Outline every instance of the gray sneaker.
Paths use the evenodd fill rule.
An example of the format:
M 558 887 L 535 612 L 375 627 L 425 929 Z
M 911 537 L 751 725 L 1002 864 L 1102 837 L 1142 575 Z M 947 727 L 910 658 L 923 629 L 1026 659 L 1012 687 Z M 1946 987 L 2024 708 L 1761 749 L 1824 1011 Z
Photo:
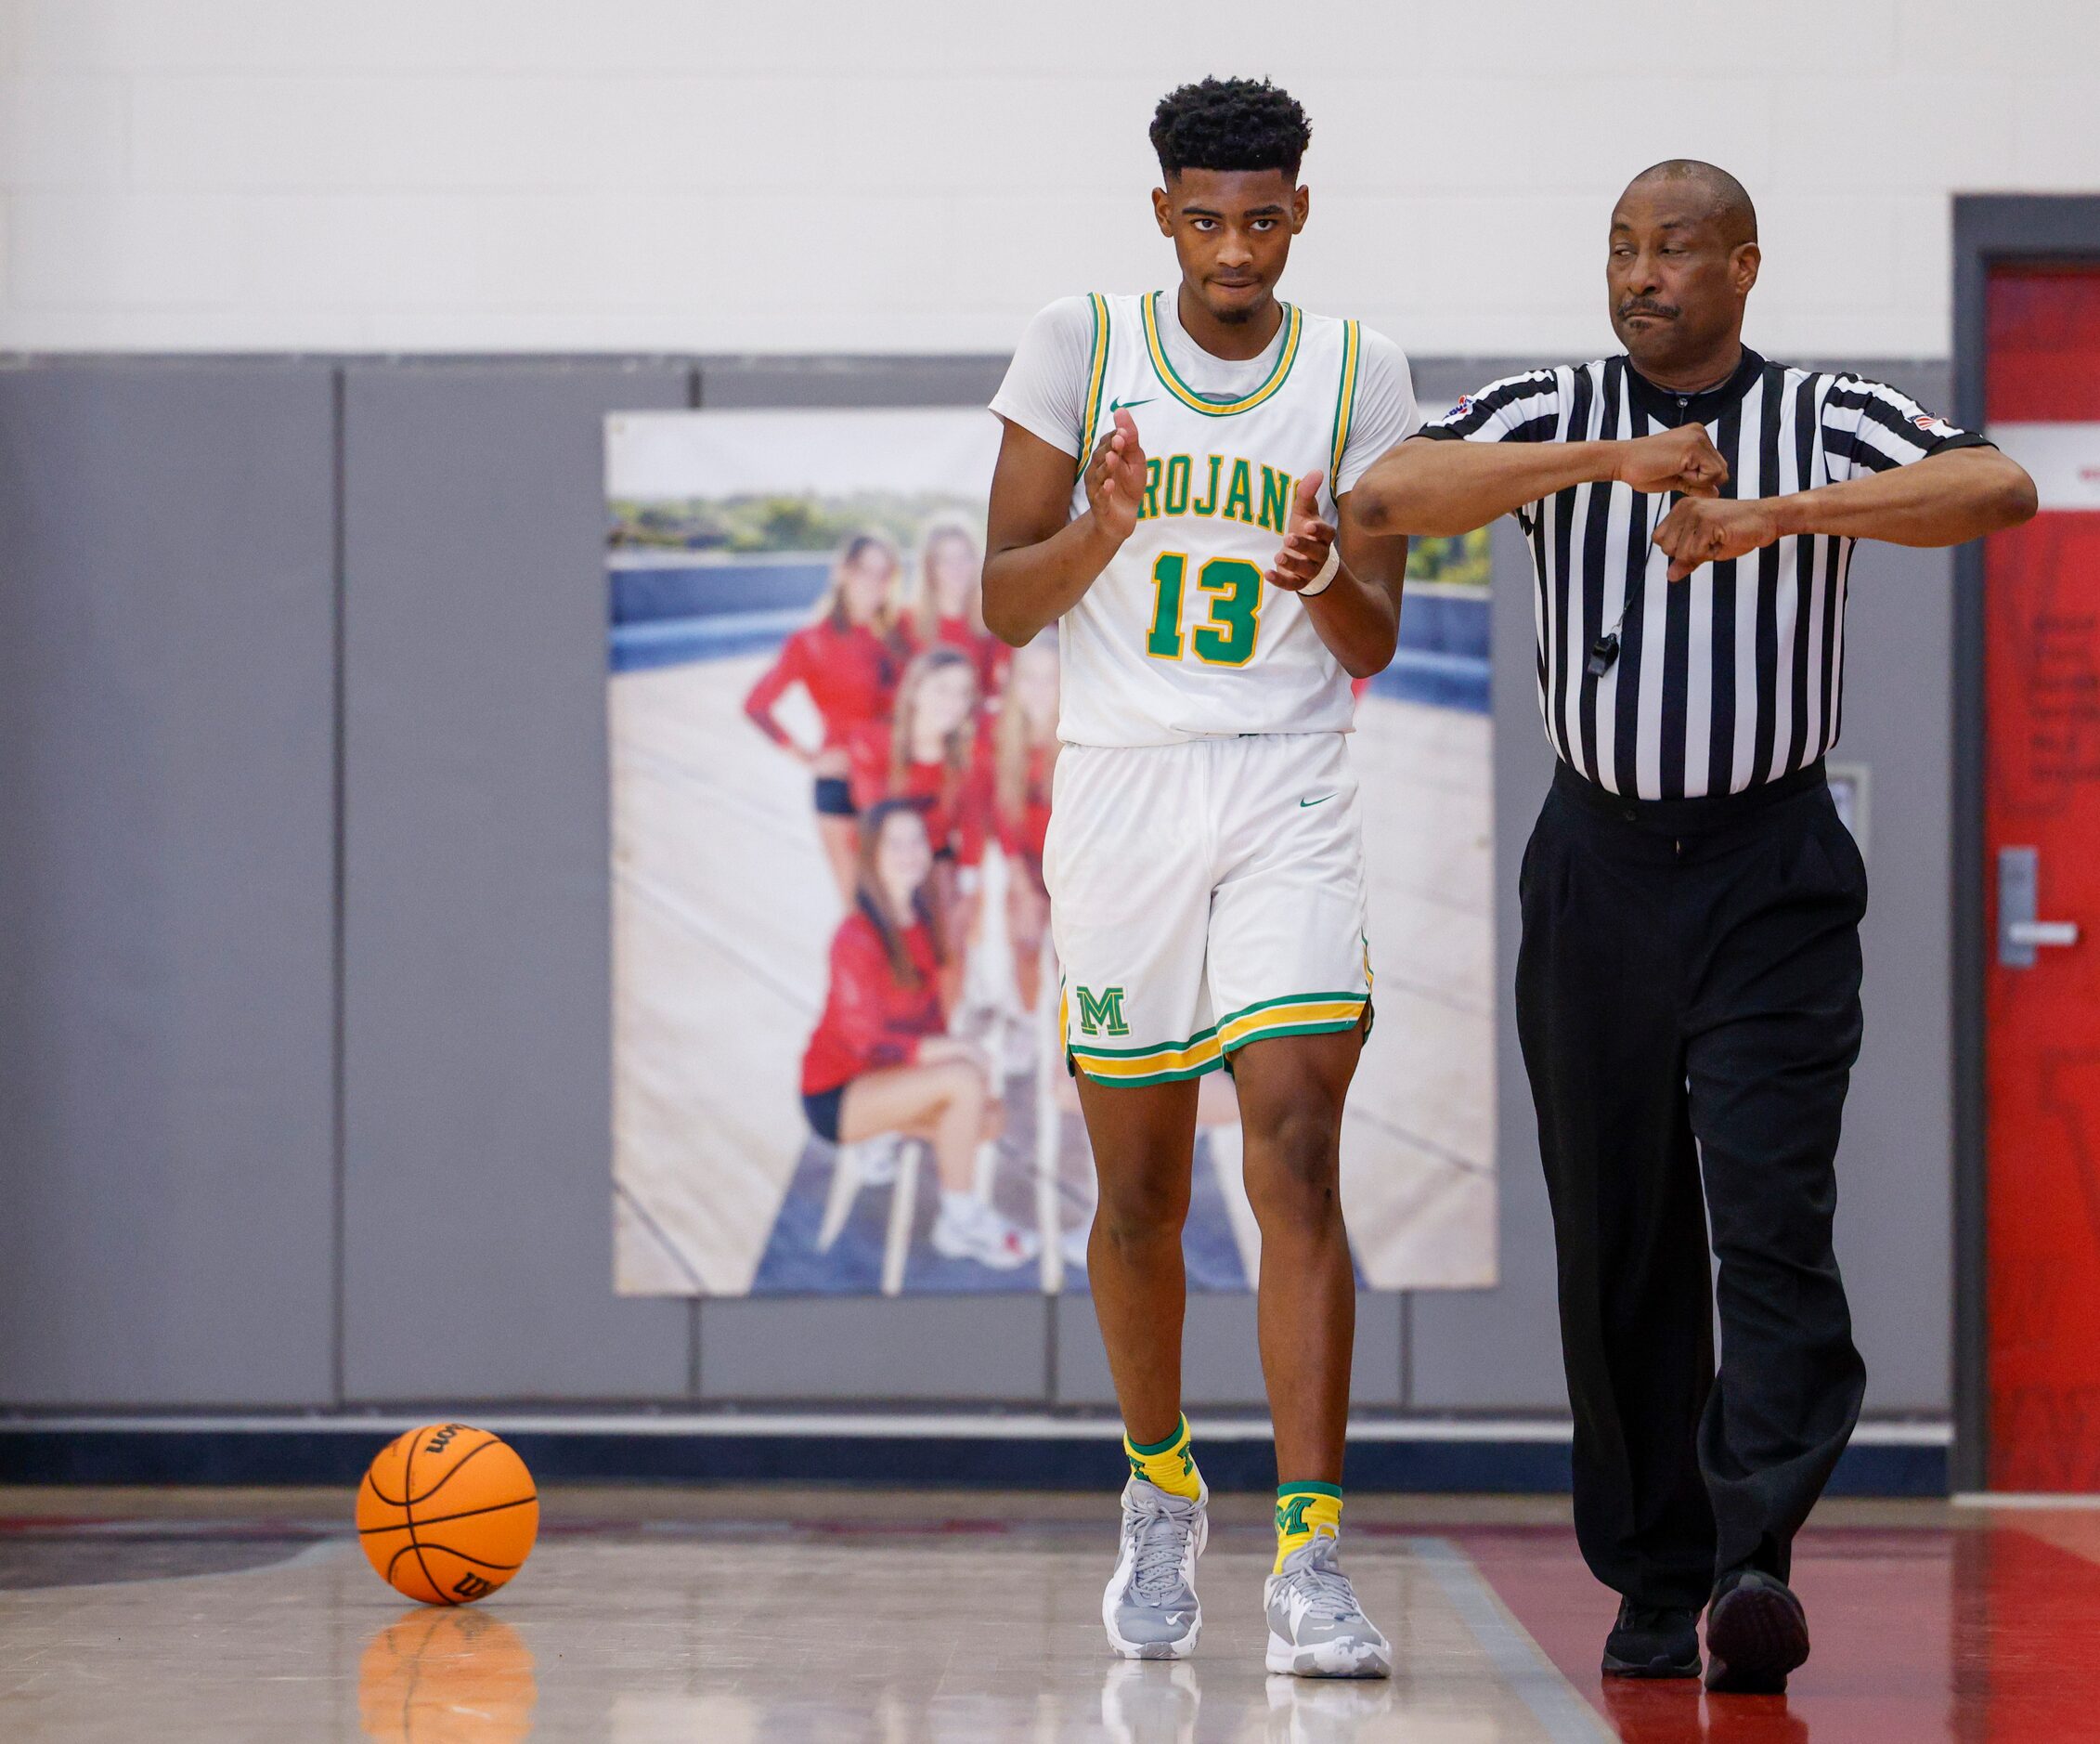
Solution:
M 1193 1502 L 1177 1498 L 1134 1475 L 1123 1490 L 1121 1538 L 1118 1563 L 1104 1594 L 1102 1615 L 1109 1643 L 1118 1654 L 1127 1659 L 1181 1659 L 1193 1654 L 1202 1620 L 1194 1587 L 1195 1564 L 1207 1541 L 1207 1485 Z
M 1384 1678 L 1391 1675 L 1392 1657 L 1389 1642 L 1363 1613 L 1348 1579 L 1339 1568 L 1336 1539 L 1323 1534 L 1288 1556 L 1280 1572 L 1268 1578 L 1264 1592 L 1270 1635 L 1265 1661 L 1268 1672 L 1302 1676 Z

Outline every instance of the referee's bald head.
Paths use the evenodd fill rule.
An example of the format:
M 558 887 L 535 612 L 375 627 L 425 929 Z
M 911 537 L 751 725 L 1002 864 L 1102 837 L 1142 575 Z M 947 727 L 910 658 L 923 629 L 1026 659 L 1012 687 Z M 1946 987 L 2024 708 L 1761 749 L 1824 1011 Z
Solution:
M 1686 192 L 1695 195 L 1705 207 L 1702 215 L 1715 222 L 1729 248 L 1758 241 L 1756 209 L 1748 192 L 1733 176 L 1716 165 L 1703 161 L 1680 158 L 1663 161 L 1640 172 L 1627 186 L 1626 194 L 1658 184 L 1681 184 Z
M 1672 158 L 1644 170 L 1628 184 L 1613 211 L 1606 273 L 1613 326 L 1635 365 L 1659 384 L 1703 387 L 1726 375 L 1738 356 L 1746 299 L 1756 280 L 1760 260 L 1755 207 L 1741 183 L 1725 170 L 1698 160 Z

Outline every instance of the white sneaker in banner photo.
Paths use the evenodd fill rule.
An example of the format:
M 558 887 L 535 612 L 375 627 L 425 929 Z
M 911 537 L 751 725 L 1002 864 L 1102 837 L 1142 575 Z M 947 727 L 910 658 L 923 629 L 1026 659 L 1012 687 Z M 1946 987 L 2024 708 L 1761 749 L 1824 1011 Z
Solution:
M 1011 1221 L 982 1200 L 968 1192 L 943 1191 L 930 1238 L 934 1250 L 945 1259 L 969 1259 L 994 1269 L 1012 1269 L 1034 1260 L 1041 1248 L 1037 1233 Z

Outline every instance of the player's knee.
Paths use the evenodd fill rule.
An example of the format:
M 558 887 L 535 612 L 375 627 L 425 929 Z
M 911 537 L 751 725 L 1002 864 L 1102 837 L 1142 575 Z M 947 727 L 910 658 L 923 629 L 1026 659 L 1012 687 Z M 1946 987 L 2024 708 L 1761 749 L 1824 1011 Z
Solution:
M 1279 1221 L 1290 1224 L 1321 1224 L 1339 1215 L 1339 1120 L 1326 1110 L 1293 1109 L 1246 1131 L 1245 1177 L 1251 1202 L 1264 1226 Z
M 1178 1240 L 1186 1215 L 1188 1197 L 1186 1186 L 1143 1178 L 1111 1183 L 1103 1179 L 1095 1217 L 1098 1227 L 1110 1242 L 1121 1248 L 1140 1247 L 1166 1239 Z

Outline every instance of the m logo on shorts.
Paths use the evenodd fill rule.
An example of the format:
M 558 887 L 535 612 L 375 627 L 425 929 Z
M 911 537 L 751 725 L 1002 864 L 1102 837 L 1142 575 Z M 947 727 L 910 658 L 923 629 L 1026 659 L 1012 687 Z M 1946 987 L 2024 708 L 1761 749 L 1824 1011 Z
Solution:
M 1122 1004 L 1124 990 L 1119 986 L 1107 988 L 1098 997 L 1084 986 L 1077 988 L 1081 1028 L 1083 1034 L 1090 1035 L 1104 1034 L 1113 1036 L 1125 1036 L 1130 1033 L 1123 1014 Z

